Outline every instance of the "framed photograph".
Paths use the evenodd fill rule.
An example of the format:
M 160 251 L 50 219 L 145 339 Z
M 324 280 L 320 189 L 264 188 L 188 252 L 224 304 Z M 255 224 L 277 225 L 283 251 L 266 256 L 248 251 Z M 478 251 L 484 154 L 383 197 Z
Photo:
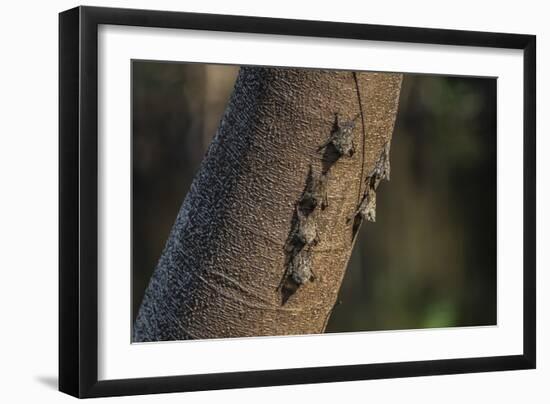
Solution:
M 535 36 L 525 35 L 157 11 L 80 7 L 59 14 L 60 150 L 59 389 L 78 398 L 477 372 L 535 368 L 535 317 Z

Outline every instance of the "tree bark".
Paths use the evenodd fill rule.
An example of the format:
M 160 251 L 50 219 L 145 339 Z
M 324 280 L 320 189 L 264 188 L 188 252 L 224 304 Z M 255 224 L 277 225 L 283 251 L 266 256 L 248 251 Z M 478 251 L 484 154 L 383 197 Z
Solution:
M 322 333 L 337 298 L 355 237 L 353 216 L 367 191 L 369 178 L 392 136 L 402 78 L 402 74 L 351 72 L 306 69 L 243 67 L 239 73 L 234 90 L 216 134 L 185 199 L 146 292 L 134 326 L 134 341 L 154 341 Z M 313 174 L 326 173 L 328 206 L 316 213 L 318 243 L 311 247 L 311 262 L 315 279 L 299 285 L 287 297 L 280 286 L 288 278 L 289 254 L 285 248 L 296 226 L 296 208 L 307 186 L 311 170 Z M 338 155 L 333 147 L 320 148 L 335 131 L 335 113 L 342 124 L 357 117 L 353 138 L 355 152 L 351 157 Z

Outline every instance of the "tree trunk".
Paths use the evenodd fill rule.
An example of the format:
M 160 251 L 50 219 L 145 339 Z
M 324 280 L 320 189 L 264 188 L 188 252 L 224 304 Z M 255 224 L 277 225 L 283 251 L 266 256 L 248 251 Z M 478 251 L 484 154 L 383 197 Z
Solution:
M 242 67 L 222 121 L 185 199 L 146 292 L 134 326 L 134 341 L 152 341 L 322 333 L 337 298 L 361 217 L 355 213 L 372 186 L 374 173 L 388 150 L 396 115 L 402 74 L 350 72 L 305 69 Z M 293 276 L 292 262 L 300 249 L 295 246 L 295 235 L 300 226 L 300 210 L 309 187 L 323 172 L 326 176 L 327 207 L 306 207 L 305 214 L 315 219 L 317 242 L 305 245 L 310 253 L 312 278 Z M 339 129 L 351 122 L 356 122 L 353 132 L 354 154 L 340 156 L 333 142 L 321 148 Z

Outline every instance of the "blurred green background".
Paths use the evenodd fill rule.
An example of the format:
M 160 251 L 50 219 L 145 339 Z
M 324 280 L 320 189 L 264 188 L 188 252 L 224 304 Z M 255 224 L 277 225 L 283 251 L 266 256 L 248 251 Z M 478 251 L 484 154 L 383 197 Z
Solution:
M 391 152 L 392 181 L 382 183 L 378 194 L 377 221 L 362 226 L 339 296 L 340 303 L 335 307 L 326 332 L 339 332 L 460 326 L 496 325 L 496 79 L 405 74 Z M 134 61 L 132 65 L 133 113 L 132 300 L 134 317 L 182 202 L 220 120 L 238 72 L 237 66 Z

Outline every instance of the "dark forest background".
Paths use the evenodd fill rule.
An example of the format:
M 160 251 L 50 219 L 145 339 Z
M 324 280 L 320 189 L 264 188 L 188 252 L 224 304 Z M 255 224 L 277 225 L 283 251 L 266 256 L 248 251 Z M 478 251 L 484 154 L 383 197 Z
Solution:
M 382 183 L 378 194 L 377 223 L 366 223 L 362 226 L 340 293 L 340 303 L 335 307 L 326 332 L 339 332 L 438 327 L 496 325 L 496 79 L 405 74 L 391 152 L 392 181 Z M 239 68 L 235 66 L 134 61 L 132 65 L 133 128 L 132 141 L 132 308 L 135 317 L 147 285 L 179 209 L 222 115 Z

